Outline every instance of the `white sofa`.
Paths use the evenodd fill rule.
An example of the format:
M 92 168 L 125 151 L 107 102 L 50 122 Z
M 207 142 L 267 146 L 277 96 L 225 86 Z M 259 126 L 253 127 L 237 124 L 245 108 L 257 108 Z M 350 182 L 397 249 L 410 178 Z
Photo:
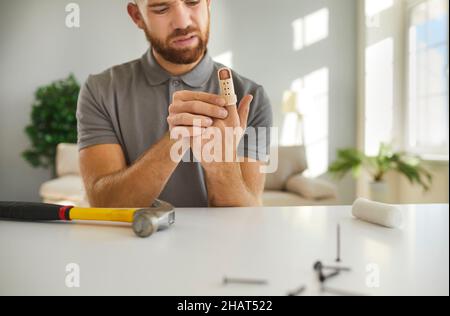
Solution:
M 268 174 L 266 176 L 265 190 L 263 196 L 263 204 L 266 206 L 295 206 L 318 205 L 330 205 L 338 203 L 336 186 L 327 181 L 317 179 L 309 178 L 303 175 L 307 168 L 307 160 L 304 146 L 296 146 L 284 147 L 282 146 L 278 148 L 278 167 L 274 173 Z M 271 153 L 271 160 L 274 157 L 276 148 L 272 148 Z
M 56 170 L 57 178 L 43 183 L 40 188 L 40 195 L 44 203 L 49 203 L 65 205 L 88 206 L 89 204 L 87 200 L 82 179 L 80 175 L 78 148 L 76 144 L 60 144 L 57 146 L 56 161 Z
M 303 146 L 294 146 L 292 147 L 280 147 L 278 150 L 278 158 L 279 164 L 276 172 L 272 174 L 268 174 L 266 178 L 265 191 L 263 195 L 263 202 L 265 206 L 292 206 L 315 205 L 328 205 L 337 203 L 337 195 L 335 187 L 326 181 L 304 177 L 302 173 L 307 169 L 305 150 Z M 79 168 L 78 151 L 77 145 L 73 144 L 59 144 L 57 148 L 56 163 L 57 178 L 43 183 L 40 189 L 40 194 L 42 198 L 43 202 L 57 204 L 65 205 L 88 206 L 89 204 L 87 200 Z

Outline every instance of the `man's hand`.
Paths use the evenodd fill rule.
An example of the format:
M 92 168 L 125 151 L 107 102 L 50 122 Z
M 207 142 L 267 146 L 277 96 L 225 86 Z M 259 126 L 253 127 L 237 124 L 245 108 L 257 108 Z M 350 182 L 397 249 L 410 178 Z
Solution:
M 223 119 L 215 119 L 213 125 L 207 128 L 202 136 L 197 136 L 192 138 L 192 143 L 193 152 L 196 157 L 201 163 L 205 171 L 206 181 L 206 185 L 208 192 L 209 205 L 215 207 L 233 207 L 256 206 L 262 205 L 262 194 L 264 187 L 265 175 L 259 171 L 262 163 L 251 159 L 237 156 L 237 148 L 247 128 L 250 105 L 254 96 L 248 95 L 242 99 L 238 109 L 235 105 L 227 107 L 229 114 L 227 118 Z M 222 148 L 221 157 L 215 156 L 213 161 L 205 161 L 205 156 L 211 148 L 211 143 Z M 225 131 L 229 127 L 233 132 L 230 137 Z M 208 139 L 210 132 L 213 139 Z M 216 134 L 221 134 L 218 138 Z M 217 148 L 212 148 L 213 151 Z
M 169 114 L 167 121 L 169 125 L 169 129 L 172 135 L 178 134 L 178 129 L 182 129 L 181 134 L 184 135 L 188 132 L 190 137 L 199 136 L 204 130 L 204 129 L 213 125 L 215 119 L 224 119 L 228 117 L 228 112 L 225 106 L 225 100 L 221 97 L 217 95 L 202 92 L 184 91 L 179 91 L 174 93 L 172 103 L 169 107 Z M 197 123 L 197 128 L 194 128 L 194 123 Z
M 201 164 L 205 172 L 209 203 L 210 206 L 254 206 L 261 205 L 261 196 L 264 185 L 265 174 L 260 173 L 260 162 L 237 158 L 237 148 L 247 128 L 250 105 L 254 96 L 248 95 L 243 98 L 239 105 L 225 106 L 226 102 L 222 96 L 198 92 L 182 91 L 174 95 L 173 102 L 169 109 L 168 121 L 171 133 L 175 137 L 181 134 L 192 149 L 194 155 Z M 219 148 L 220 157 L 215 152 Z M 222 115 L 221 110 L 228 112 Z M 227 132 L 227 128 L 232 130 Z M 206 155 L 210 156 L 206 159 Z
M 214 119 L 213 124 L 202 131 L 202 135 L 193 137 L 192 139 L 191 146 L 193 150 L 193 154 L 205 169 L 214 168 L 214 163 L 238 162 L 237 151 L 238 145 L 244 134 L 247 127 L 247 123 L 250 105 L 253 99 L 253 96 L 247 94 L 241 101 L 238 109 L 236 105 L 228 106 L 224 107 L 228 110 L 228 116 L 224 119 Z M 214 151 L 219 148 L 221 148 L 220 156 Z M 204 151 L 206 143 L 208 146 L 208 150 Z M 206 159 L 205 155 L 210 155 L 209 159 Z M 214 162 L 210 160 L 214 158 Z

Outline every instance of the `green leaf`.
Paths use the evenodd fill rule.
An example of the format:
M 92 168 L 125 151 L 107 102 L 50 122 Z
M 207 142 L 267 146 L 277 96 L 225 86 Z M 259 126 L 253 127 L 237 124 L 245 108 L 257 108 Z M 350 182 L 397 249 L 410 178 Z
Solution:
M 355 178 L 360 176 L 363 169 L 366 169 L 372 176 L 374 181 L 381 181 L 387 172 L 394 170 L 405 176 L 412 184 L 417 184 L 423 187 L 425 191 L 429 190 L 432 182 L 432 175 L 423 167 L 420 157 L 414 156 L 404 152 L 394 152 L 391 145 L 381 144 L 379 150 L 378 154 L 374 157 L 367 156 L 363 153 L 353 148 L 342 149 L 338 151 L 338 159 L 329 165 L 329 171 L 334 177 L 341 178 L 350 171 Z
M 54 168 L 56 147 L 61 142 L 76 143 L 76 109 L 80 86 L 72 73 L 65 79 L 56 81 L 46 86 L 36 88 L 35 99 L 32 105 L 30 117 L 31 121 L 24 130 L 30 141 L 31 145 L 21 156 L 34 167 Z
M 329 172 L 336 177 L 340 178 L 344 177 L 347 173 L 351 171 L 354 173 L 361 165 L 363 161 L 363 154 L 355 149 L 350 148 L 348 149 L 343 149 L 338 151 L 338 159 L 333 163 L 329 167 Z

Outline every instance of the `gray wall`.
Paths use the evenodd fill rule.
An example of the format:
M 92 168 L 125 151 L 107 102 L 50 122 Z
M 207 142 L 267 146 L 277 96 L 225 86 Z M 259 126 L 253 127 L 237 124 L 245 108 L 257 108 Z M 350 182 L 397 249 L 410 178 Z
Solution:
M 32 169 L 19 155 L 28 145 L 28 141 L 23 131 L 24 126 L 29 123 L 29 116 L 34 92 L 38 86 L 46 84 L 56 79 L 64 78 L 72 71 L 81 82 L 89 73 L 98 72 L 112 65 L 135 58 L 145 51 L 145 39 L 135 28 L 126 15 L 126 1 L 94 0 L 80 0 L 76 1 L 81 7 L 81 29 L 68 29 L 65 25 L 65 6 L 71 1 L 51 0 L 1 0 L 0 9 L 0 123 L 0 200 L 38 200 L 38 189 L 40 184 L 51 176 L 48 171 Z
M 38 200 L 38 189 L 40 184 L 49 178 L 49 171 L 31 169 L 19 155 L 29 144 L 22 130 L 29 121 L 29 114 L 35 89 L 56 79 L 65 78 L 72 71 L 81 83 L 89 74 L 99 72 L 113 65 L 137 58 L 145 51 L 147 44 L 142 34 L 132 23 L 126 13 L 126 0 L 75 0 L 81 6 L 81 29 L 69 29 L 65 27 L 65 5 L 72 1 L 50 0 L 0 0 L 0 200 Z M 329 68 L 330 146 L 330 160 L 335 159 L 335 148 L 355 145 L 356 75 L 356 0 L 282 0 L 278 1 L 258 0 L 213 0 L 210 52 L 213 56 L 232 49 L 235 70 L 264 85 L 273 103 L 276 125 L 280 124 L 283 118 L 279 108 L 282 92 L 288 88 L 292 80 L 322 67 Z M 330 33 L 328 38 L 299 52 L 292 52 L 292 21 L 326 6 L 330 12 Z M 350 202 L 354 193 L 353 181 L 346 180 L 340 188 L 344 202 Z
M 356 7 L 357 0 L 283 0 L 279 1 L 263 0 L 226 0 L 228 12 L 233 22 L 229 49 L 233 51 L 233 67 L 239 72 L 263 85 L 266 89 L 274 107 L 275 125 L 281 126 L 283 117 L 280 108 L 283 91 L 290 88 L 291 81 L 324 67 L 329 69 L 329 162 L 336 158 L 336 148 L 356 146 L 356 43 L 357 38 L 356 27 L 357 12 Z M 329 9 L 329 36 L 325 39 L 296 52 L 292 48 L 293 34 L 291 25 L 294 20 L 304 17 L 323 8 Z M 338 183 L 338 187 L 342 203 L 351 203 L 354 199 L 355 185 L 353 180 L 348 177 Z

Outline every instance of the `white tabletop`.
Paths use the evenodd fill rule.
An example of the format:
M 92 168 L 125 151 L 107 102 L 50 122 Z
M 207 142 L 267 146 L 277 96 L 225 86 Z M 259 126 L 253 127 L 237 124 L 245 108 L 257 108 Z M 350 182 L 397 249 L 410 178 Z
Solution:
M 175 225 L 146 239 L 136 238 L 128 224 L 88 223 L 35 223 L 0 221 L 0 295 L 85 295 L 95 294 L 156 295 L 284 295 L 302 285 L 308 286 L 305 295 L 320 294 L 318 281 L 312 267 L 315 261 L 321 260 L 326 264 L 333 264 L 336 256 L 336 225 L 340 222 L 342 234 L 342 265 L 351 267 L 353 272 L 346 272 L 328 282 L 327 287 L 369 295 L 449 295 L 449 206 L 443 205 L 400 206 L 405 217 L 402 229 L 388 229 L 352 219 L 350 206 L 203 209 L 177 209 Z M 74 262 L 80 267 L 80 288 L 66 287 L 66 265 Z M 267 285 L 223 285 L 223 276 L 262 279 L 267 281 Z

